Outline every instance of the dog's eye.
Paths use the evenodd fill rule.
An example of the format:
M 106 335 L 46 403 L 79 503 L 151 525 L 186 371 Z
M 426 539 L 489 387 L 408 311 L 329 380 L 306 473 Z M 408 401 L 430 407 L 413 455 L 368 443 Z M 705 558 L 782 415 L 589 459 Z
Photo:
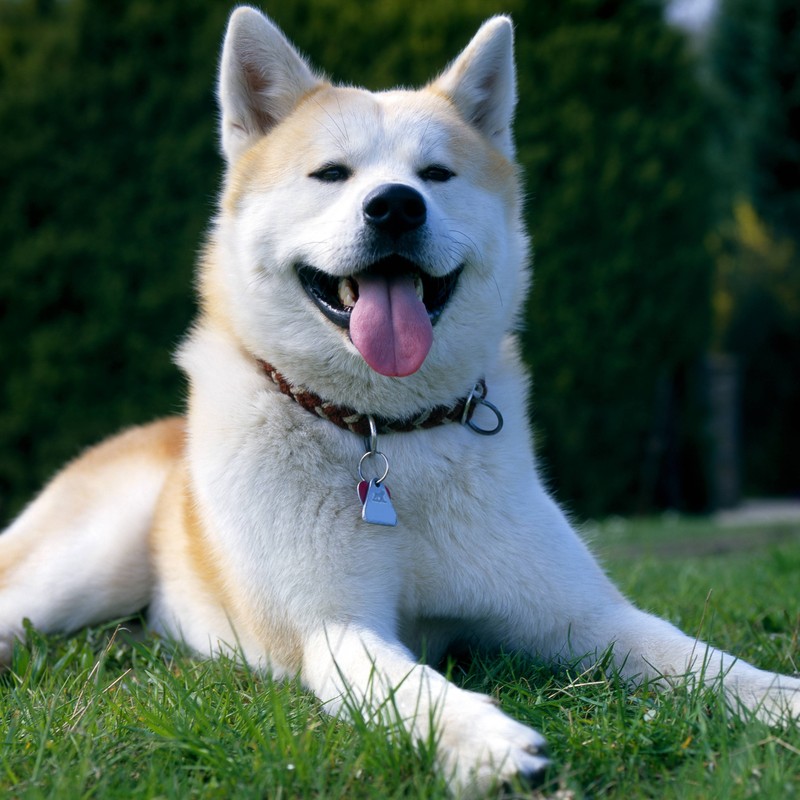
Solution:
M 440 182 L 445 182 L 456 176 L 455 173 L 447 168 L 440 165 L 431 165 L 420 171 L 419 176 L 423 181 Z
M 309 174 L 310 177 L 323 182 L 339 182 L 347 180 L 352 175 L 351 170 L 345 166 L 338 164 L 328 164 Z

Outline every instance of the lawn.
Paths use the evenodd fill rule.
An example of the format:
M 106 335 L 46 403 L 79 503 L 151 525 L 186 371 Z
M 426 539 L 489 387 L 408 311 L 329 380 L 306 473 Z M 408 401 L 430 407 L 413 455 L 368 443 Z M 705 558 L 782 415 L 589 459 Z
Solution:
M 447 791 L 433 772 L 431 749 L 332 720 L 322 714 L 316 702 L 295 683 L 274 683 L 229 661 L 203 662 L 143 632 L 134 620 L 86 631 L 67 639 L 32 634 L 28 645 L 16 649 L 12 671 L 0 676 L 0 796 L 19 798 L 445 798 Z M 508 712 L 547 735 L 555 764 L 548 784 L 538 793 L 517 795 L 566 800 L 585 798 L 752 798 L 781 800 L 800 795 L 800 728 L 782 731 L 728 717 L 712 694 L 657 693 L 646 687 L 631 691 L 601 673 L 553 672 L 519 658 L 499 656 L 449 664 L 451 675 L 460 685 L 494 694 Z M 781 671 L 798 671 L 800 618 L 800 524 L 724 530 L 710 522 L 669 518 L 638 522 L 616 520 L 586 527 L 586 535 L 614 578 L 638 604 L 762 666 Z

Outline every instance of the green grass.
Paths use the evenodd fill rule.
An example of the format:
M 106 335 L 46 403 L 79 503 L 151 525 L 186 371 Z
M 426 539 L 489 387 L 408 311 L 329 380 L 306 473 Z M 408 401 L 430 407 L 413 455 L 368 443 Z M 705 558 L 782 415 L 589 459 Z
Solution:
M 31 634 L 29 643 L 16 649 L 12 669 L 0 677 L 0 796 L 18 798 L 445 798 L 446 790 L 432 770 L 432 748 L 327 718 L 314 700 L 295 683 L 274 683 L 230 661 L 202 662 L 173 646 L 137 631 L 128 632 L 113 625 L 87 630 L 69 639 Z M 679 691 L 660 695 L 645 687 L 632 692 L 600 673 L 555 673 L 518 657 L 500 656 L 450 664 L 453 679 L 465 687 L 494 694 L 508 712 L 547 735 L 555 763 L 549 784 L 535 797 L 584 798 L 751 798 L 783 800 L 800 795 L 800 730 L 774 730 L 726 716 L 714 695 Z M 615 580 L 640 605 L 764 667 L 782 671 L 796 671 L 800 630 L 800 526 L 791 527 L 778 545 L 751 546 L 765 531 L 756 529 L 727 533 L 705 521 L 668 520 L 644 522 L 613 521 L 587 531 Z M 724 554 L 712 556 L 663 555 L 664 547 L 691 552 L 713 537 L 729 541 Z

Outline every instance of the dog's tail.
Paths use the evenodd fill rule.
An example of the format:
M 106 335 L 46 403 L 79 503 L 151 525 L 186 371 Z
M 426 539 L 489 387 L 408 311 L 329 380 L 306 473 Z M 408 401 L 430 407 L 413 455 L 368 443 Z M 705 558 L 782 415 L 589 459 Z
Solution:
M 70 632 L 82 626 L 136 612 L 146 606 L 152 593 L 153 579 L 148 539 L 157 501 L 170 470 L 178 463 L 184 447 L 185 425 L 182 418 L 171 418 L 128 430 L 91 448 L 59 473 L 0 537 L 0 666 L 9 661 L 14 638 L 23 637 L 23 620 L 27 618 L 42 632 Z

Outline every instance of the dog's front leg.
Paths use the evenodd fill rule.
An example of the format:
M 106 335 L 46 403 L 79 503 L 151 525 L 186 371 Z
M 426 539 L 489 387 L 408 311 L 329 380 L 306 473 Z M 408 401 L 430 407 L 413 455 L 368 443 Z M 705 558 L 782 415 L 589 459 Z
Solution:
M 510 781 L 515 775 L 529 781 L 538 779 L 547 765 L 543 737 L 535 731 L 511 719 L 498 709 L 490 697 L 460 689 L 430 667 L 417 663 L 412 654 L 393 637 L 384 635 L 375 627 L 352 622 L 348 624 L 329 624 L 307 639 L 304 655 L 303 681 L 323 702 L 329 714 L 360 715 L 375 725 L 393 726 L 398 724 L 417 741 L 436 741 L 438 762 L 455 794 L 461 797 L 479 796 L 496 784 Z
M 683 633 L 669 623 L 626 603 L 618 606 L 606 619 L 604 640 L 614 645 L 614 657 L 623 675 L 633 678 L 666 679 L 666 683 L 673 683 L 676 678 L 687 678 L 690 682 L 721 688 L 730 706 L 737 710 L 742 706 L 766 722 L 784 724 L 800 719 L 800 680 L 762 670 L 727 653 Z
M 666 621 L 636 608 L 616 589 L 554 503 L 548 502 L 537 505 L 532 541 L 539 547 L 518 547 L 516 557 L 495 561 L 498 586 L 519 588 L 519 593 L 497 611 L 497 627 L 510 632 L 503 642 L 508 649 L 524 651 L 556 661 L 579 659 L 587 666 L 609 650 L 618 673 L 633 681 L 652 680 L 665 688 L 680 682 L 720 688 L 732 708 L 744 707 L 765 721 L 786 723 L 800 718 L 800 679 L 778 675 L 757 668 L 684 633 Z

